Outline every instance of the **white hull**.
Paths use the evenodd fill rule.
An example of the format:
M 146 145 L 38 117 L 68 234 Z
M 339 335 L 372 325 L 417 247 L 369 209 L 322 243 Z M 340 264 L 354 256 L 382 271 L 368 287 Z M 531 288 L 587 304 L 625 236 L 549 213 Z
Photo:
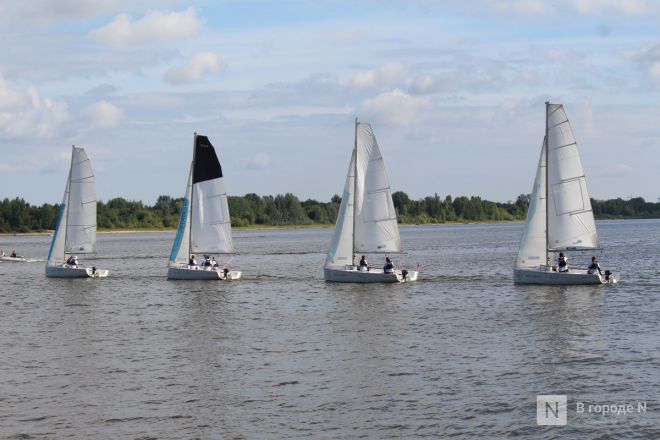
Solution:
M 594 274 L 590 274 L 584 269 L 571 269 L 567 272 L 556 272 L 545 266 L 540 266 L 536 268 L 514 269 L 514 282 L 520 284 L 562 285 L 576 285 L 611 284 L 617 281 L 613 273 L 607 280 L 605 275 Z
M 191 269 L 187 267 L 169 267 L 167 277 L 172 280 L 216 280 L 229 281 L 241 279 L 242 273 L 241 271 L 229 271 L 226 278 L 222 270 Z
M 61 266 L 46 266 L 46 276 L 53 278 L 104 278 L 109 276 L 109 270 L 104 270 L 88 268 L 73 268 Z
M 0 259 L 0 261 L 7 262 L 27 262 L 27 259 L 20 257 L 1 256 Z
M 345 269 L 335 268 L 324 268 L 324 275 L 325 281 L 330 282 L 361 283 L 391 283 L 417 281 L 419 271 L 407 271 L 405 279 L 401 270 L 397 270 L 393 273 L 384 273 L 382 269 L 372 269 L 369 271 L 363 272 L 356 269 L 355 266 L 349 266 Z

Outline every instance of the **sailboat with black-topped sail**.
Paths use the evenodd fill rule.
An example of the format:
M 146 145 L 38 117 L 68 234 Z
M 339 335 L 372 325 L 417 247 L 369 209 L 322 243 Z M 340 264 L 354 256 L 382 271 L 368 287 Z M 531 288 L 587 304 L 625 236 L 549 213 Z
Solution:
M 77 255 L 87 255 L 96 253 L 97 205 L 97 198 L 95 188 L 95 177 L 91 167 L 91 163 L 84 149 L 73 146 L 70 169 L 51 244 L 48 255 L 46 267 L 46 276 L 56 278 L 100 278 L 109 276 L 109 271 L 100 269 L 77 262 Z M 75 264 L 66 264 L 70 258 L 76 261 Z
M 205 256 L 226 255 L 235 253 L 232 238 L 230 216 L 222 169 L 215 150 L 208 137 L 195 133 L 193 145 L 193 160 L 191 165 L 179 222 L 168 265 L 168 278 L 186 280 L 239 280 L 243 274 L 239 271 L 230 269 L 219 262 L 217 267 L 204 265 Z
M 570 285 L 581 284 L 598 284 L 613 283 L 617 281 L 615 275 L 606 270 L 601 274 L 587 268 L 591 253 L 601 248 L 576 140 L 563 106 L 546 102 L 546 129 L 528 210 L 526 224 L 521 240 L 514 268 L 514 283 L 526 284 Z M 560 252 L 568 255 L 568 271 L 560 272 L 553 262 Z
M 334 236 L 326 260 L 324 271 L 325 280 L 335 282 L 372 283 L 392 283 L 417 280 L 418 271 L 401 269 L 397 269 L 390 273 L 385 272 L 382 265 L 362 271 L 356 266 L 355 259 L 357 254 L 380 254 L 383 264 L 385 255 L 401 254 L 401 242 L 397 220 L 389 183 L 383 159 L 370 124 L 359 122 L 355 120 L 355 141 L 335 228 Z

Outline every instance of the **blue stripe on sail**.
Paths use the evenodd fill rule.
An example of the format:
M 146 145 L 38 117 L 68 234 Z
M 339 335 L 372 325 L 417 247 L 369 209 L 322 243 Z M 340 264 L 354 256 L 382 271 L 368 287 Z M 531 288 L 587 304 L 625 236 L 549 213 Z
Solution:
M 59 210 L 58 215 L 56 222 L 55 229 L 49 250 L 47 261 L 48 260 L 50 261 L 53 249 L 54 244 L 57 238 L 57 235 L 66 204 L 62 203 Z
M 189 206 L 190 202 L 186 197 L 183 200 L 182 210 L 177 232 L 173 246 L 170 257 L 170 261 L 175 261 L 180 249 L 182 241 L 184 238 L 184 234 L 186 226 L 188 214 Z

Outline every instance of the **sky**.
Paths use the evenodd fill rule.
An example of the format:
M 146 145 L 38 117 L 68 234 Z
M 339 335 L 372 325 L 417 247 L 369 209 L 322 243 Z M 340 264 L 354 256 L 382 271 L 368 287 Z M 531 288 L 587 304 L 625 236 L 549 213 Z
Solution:
M 443 0 L 335 0 L 129 0 L 1 0 L 0 13 L 0 199 L 20 197 L 32 204 L 61 202 L 73 145 L 86 148 L 96 175 L 98 199 L 105 201 L 118 197 L 154 204 L 159 195 L 183 196 L 190 165 L 194 132 L 207 135 L 217 149 L 229 195 L 292 193 L 303 199 L 326 201 L 342 191 L 353 145 L 355 118 L 371 123 L 386 164 L 392 189 L 418 199 L 428 195 L 475 195 L 502 203 L 530 192 L 544 134 L 546 101 L 563 103 L 577 139 L 591 197 L 599 199 L 640 196 L 657 202 L 660 192 L 660 2 L 649 0 Z

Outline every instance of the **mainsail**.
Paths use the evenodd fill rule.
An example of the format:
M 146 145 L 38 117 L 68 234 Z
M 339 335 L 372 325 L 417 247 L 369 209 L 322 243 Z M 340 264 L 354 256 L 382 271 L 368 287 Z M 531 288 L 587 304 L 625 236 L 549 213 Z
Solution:
M 95 189 L 95 180 L 90 161 L 83 148 L 73 147 L 71 164 L 63 199 L 58 216 L 56 227 L 48 257 L 48 266 L 63 264 L 66 254 L 84 254 L 96 252 L 96 213 L 97 201 Z
M 192 180 L 192 202 L 190 248 L 191 253 L 233 253 L 234 249 L 231 234 L 231 223 L 228 206 L 227 195 L 225 189 L 221 167 L 214 148 L 206 136 L 196 135 L 195 140 L 195 147 Z
M 585 178 L 579 155 L 578 147 L 569 122 L 562 105 L 546 103 L 547 125 L 547 172 L 548 198 L 547 202 L 548 216 L 548 223 L 547 228 L 548 238 L 547 245 L 552 250 L 579 249 L 592 249 L 600 246 Z
M 353 150 L 340 206 L 335 227 L 334 235 L 326 261 L 325 267 L 344 267 L 345 265 L 353 263 L 353 228 L 354 192 L 355 182 L 354 184 L 356 152 Z
M 370 125 L 366 123 L 356 123 L 356 159 L 354 233 L 354 247 L 357 252 L 374 253 L 401 252 L 401 246 L 398 225 L 389 183 L 385 169 L 384 162 L 378 147 L 374 134 Z
M 516 267 L 537 267 L 543 264 L 547 264 L 546 259 L 546 167 L 546 139 L 544 139 L 529 205 L 527 216 L 525 229 L 520 244 L 516 260 Z

